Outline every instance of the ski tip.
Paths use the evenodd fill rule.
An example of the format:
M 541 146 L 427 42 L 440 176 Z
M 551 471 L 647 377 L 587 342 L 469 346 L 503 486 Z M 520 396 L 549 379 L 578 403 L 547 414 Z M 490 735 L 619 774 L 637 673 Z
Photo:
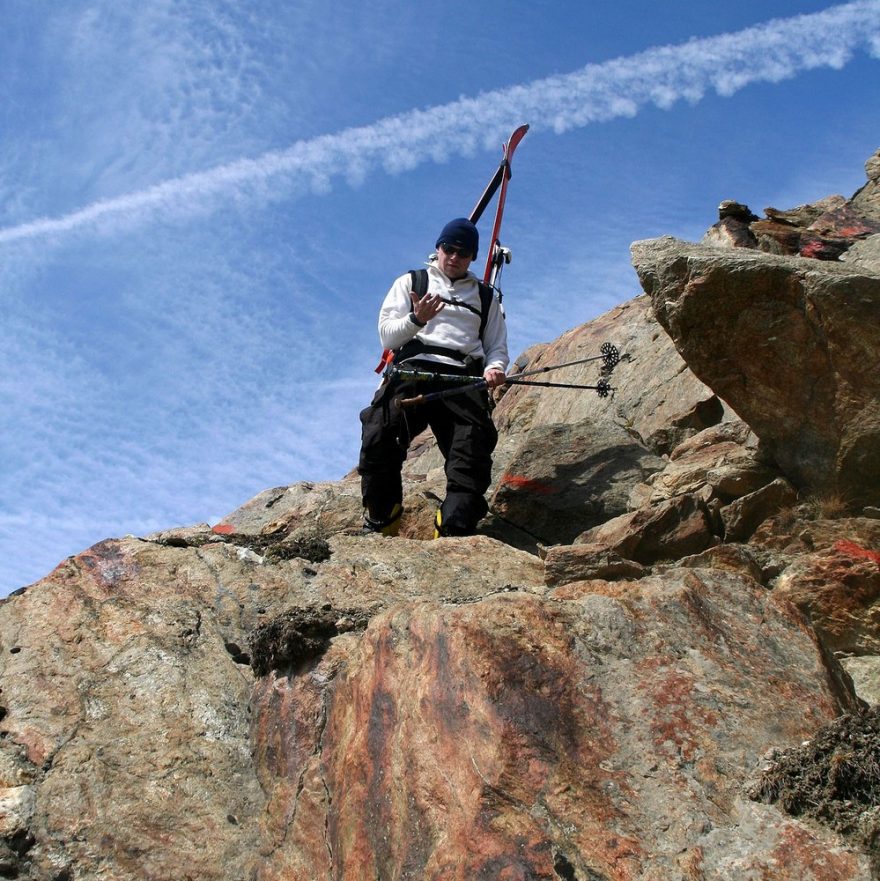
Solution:
M 519 143 L 528 131 L 530 127 L 529 124 L 523 124 L 513 131 L 504 148 L 505 157 L 509 158 Z

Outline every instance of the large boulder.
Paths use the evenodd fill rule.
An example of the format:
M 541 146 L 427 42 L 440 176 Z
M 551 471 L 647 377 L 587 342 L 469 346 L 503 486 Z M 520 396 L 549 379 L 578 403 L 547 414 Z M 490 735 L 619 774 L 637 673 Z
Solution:
M 776 256 L 747 250 L 709 247 L 666 238 L 633 244 L 633 260 L 644 288 L 651 295 L 655 313 L 694 373 L 735 409 L 760 439 L 763 446 L 798 489 L 820 494 L 839 493 L 854 504 L 873 504 L 880 493 L 880 375 L 875 369 L 878 353 L 877 328 L 880 324 L 880 272 L 851 269 L 845 264 Z
M 550 548 L 546 562 L 484 536 L 428 542 L 337 534 L 325 540 L 262 531 L 257 518 L 249 531 L 169 530 L 146 540 L 108 541 L 64 562 L 48 578 L 0 604 L 0 677 L 3 699 L 0 746 L 0 872 L 32 881 L 97 878 L 307 879 L 533 877 L 590 878 L 723 876 L 733 865 L 766 875 L 786 849 L 784 878 L 821 879 L 820 864 L 843 880 L 870 878 L 865 857 L 833 831 L 804 824 L 742 795 L 767 750 L 797 745 L 855 702 L 845 675 L 793 604 L 755 581 L 746 558 L 725 568 L 706 557 L 653 573 L 612 553 L 593 554 L 584 546 Z M 870 534 L 839 530 L 869 545 Z
M 185 879 L 236 881 L 250 876 L 259 859 L 261 826 L 268 798 L 254 759 L 251 705 L 254 684 L 252 636 L 260 627 L 295 608 L 309 625 L 310 644 L 325 647 L 360 630 L 371 616 L 394 604 L 420 595 L 464 603 L 496 591 L 544 591 L 543 568 L 536 558 L 484 537 L 430 543 L 336 536 L 323 549 L 237 533 L 220 536 L 205 527 L 169 531 L 151 540 L 106 541 L 64 562 L 47 578 L 0 604 L 0 810 L 0 875 L 46 881 Z
M 800 615 L 742 576 L 680 569 L 635 583 L 572 583 L 545 596 L 514 593 L 465 604 L 404 603 L 373 619 L 363 637 L 339 639 L 318 662 L 293 676 L 286 666 L 258 683 L 253 704 L 258 767 L 269 799 L 263 821 L 264 857 L 257 878 L 362 879 L 586 878 L 773 877 L 779 879 L 869 879 L 868 861 L 829 831 L 801 824 L 772 807 L 749 802 L 741 792 L 769 748 L 797 745 L 851 704 L 836 684 Z

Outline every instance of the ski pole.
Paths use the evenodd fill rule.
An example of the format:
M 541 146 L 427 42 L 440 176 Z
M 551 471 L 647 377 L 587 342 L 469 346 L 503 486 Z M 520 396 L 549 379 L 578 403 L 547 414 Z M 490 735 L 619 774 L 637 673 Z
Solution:
M 619 350 L 613 344 L 606 342 L 600 348 L 600 355 L 563 363 L 546 366 L 527 371 L 523 371 L 507 378 L 511 380 L 531 376 L 571 366 L 575 366 L 599 360 L 603 360 L 603 369 L 610 373 L 619 362 L 620 358 Z
M 485 388 L 489 385 L 485 379 L 480 379 L 470 384 L 420 395 L 410 398 L 398 399 L 397 403 L 402 407 L 408 408 L 455 396 L 474 390 L 480 390 Z M 519 380 L 515 377 L 511 377 L 502 384 L 507 385 L 522 385 L 576 389 L 595 390 L 600 398 L 606 398 L 614 390 L 605 379 L 600 379 L 596 385 L 585 385 Z
M 607 380 L 601 379 L 594 385 L 581 384 L 561 383 L 541 381 L 520 380 L 513 378 L 506 381 L 504 384 L 529 386 L 588 390 L 593 390 L 597 391 L 598 396 L 602 398 L 608 397 L 609 393 L 613 391 Z

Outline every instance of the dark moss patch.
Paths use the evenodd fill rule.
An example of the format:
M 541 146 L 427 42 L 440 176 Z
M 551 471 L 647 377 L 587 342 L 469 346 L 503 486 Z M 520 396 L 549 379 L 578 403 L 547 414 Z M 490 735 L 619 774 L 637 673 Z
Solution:
M 223 537 L 228 543 L 248 548 L 264 558 L 268 562 L 278 562 L 296 558 L 315 563 L 324 562 L 330 558 L 331 552 L 328 542 L 323 538 L 316 536 L 305 536 L 293 537 L 274 534 L 253 536 L 233 533 Z
M 204 532 L 190 535 L 173 534 L 157 539 L 156 543 L 169 547 L 186 548 L 198 548 L 208 544 L 224 543 L 249 549 L 271 563 L 298 558 L 314 563 L 324 562 L 330 558 L 331 552 L 328 542 L 323 538 L 316 535 L 298 536 L 294 537 L 281 533 L 273 533 L 265 535 L 249 535 L 235 532 L 223 533 Z
M 306 560 L 313 563 L 321 563 L 332 557 L 329 545 L 325 539 L 317 537 L 293 538 L 273 543 L 267 546 L 264 556 L 267 561 L 278 561 L 297 558 Z
M 370 614 L 363 610 L 345 610 L 324 607 L 320 609 L 308 608 L 292 608 L 256 629 L 250 639 L 251 666 L 257 676 L 267 675 L 271 670 L 287 670 L 309 660 L 320 656 L 326 651 L 331 640 L 342 633 L 366 629 Z
M 236 643 L 227 641 L 224 644 L 226 650 L 230 655 L 235 663 L 246 666 L 249 666 L 251 662 L 250 656 L 239 647 Z
M 880 869 L 880 811 L 876 810 L 880 805 L 880 707 L 873 707 L 863 712 L 844 715 L 819 731 L 810 742 L 780 754 L 752 787 L 749 794 L 753 800 L 776 804 L 789 815 L 815 819 L 839 832 L 856 845 L 865 848 L 871 856 L 874 870 Z

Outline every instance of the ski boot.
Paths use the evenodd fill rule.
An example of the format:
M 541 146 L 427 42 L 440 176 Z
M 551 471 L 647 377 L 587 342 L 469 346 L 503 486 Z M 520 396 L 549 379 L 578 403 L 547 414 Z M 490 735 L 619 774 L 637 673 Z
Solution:
M 396 503 L 388 517 L 382 520 L 373 519 L 370 515 L 368 510 L 364 510 L 364 521 L 362 533 L 365 535 L 374 534 L 380 534 L 387 537 L 398 536 L 403 510 L 402 505 Z

